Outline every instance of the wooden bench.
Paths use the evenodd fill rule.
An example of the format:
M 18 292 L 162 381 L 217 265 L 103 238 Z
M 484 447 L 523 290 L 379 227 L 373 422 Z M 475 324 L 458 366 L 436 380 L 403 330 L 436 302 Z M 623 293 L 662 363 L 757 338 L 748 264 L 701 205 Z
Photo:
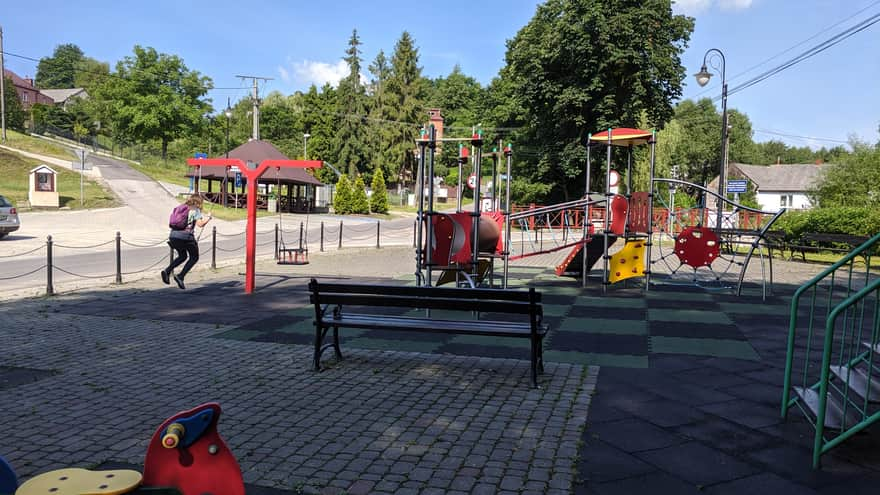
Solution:
M 798 240 L 798 244 L 790 246 L 792 257 L 795 251 L 799 252 L 803 261 L 806 261 L 805 252 L 815 252 L 826 251 L 838 253 L 848 253 L 868 240 L 870 237 L 846 234 L 808 232 L 803 234 Z M 843 244 L 847 247 L 838 247 Z
M 530 340 L 531 384 L 537 388 L 537 373 L 543 371 L 542 340 L 549 328 L 543 321 L 541 294 L 533 288 L 527 290 L 418 287 L 385 285 L 326 283 L 311 279 L 309 284 L 310 300 L 315 309 L 314 370 L 321 369 L 321 356 L 326 349 L 333 347 L 337 359 L 342 359 L 339 343 L 339 328 L 346 327 L 359 329 L 475 335 L 481 336 L 521 338 Z M 332 328 L 332 342 L 324 345 L 324 339 Z M 481 318 L 487 314 L 496 314 L 504 318 L 498 319 Z M 402 314 L 387 314 L 394 308 L 403 309 Z M 442 312 L 442 316 L 432 317 L 431 312 Z

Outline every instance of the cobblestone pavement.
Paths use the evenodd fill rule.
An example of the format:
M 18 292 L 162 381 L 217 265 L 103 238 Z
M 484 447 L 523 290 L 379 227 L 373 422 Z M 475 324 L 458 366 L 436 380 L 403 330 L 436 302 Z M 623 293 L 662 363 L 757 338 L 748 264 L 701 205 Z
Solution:
M 234 300 L 220 289 L 238 275 L 202 273 L 203 279 L 186 280 L 195 288 L 208 283 L 219 294 L 211 306 L 158 283 L 142 282 L 136 287 L 70 294 L 55 298 L 11 301 L 0 305 L 0 338 L 4 350 L 0 365 L 0 450 L 24 480 L 46 470 L 70 466 L 89 467 L 116 461 L 141 466 L 151 432 L 169 415 L 207 401 L 219 401 L 224 410 L 219 429 L 239 461 L 246 481 L 251 487 L 272 487 L 302 493 L 570 493 L 576 477 L 575 463 L 598 368 L 548 362 L 541 390 L 528 385 L 529 362 L 518 360 L 348 349 L 346 360 L 319 374 L 310 371 L 311 349 L 301 346 L 219 339 L 213 337 L 234 327 L 213 317 L 223 311 L 236 312 L 236 322 L 265 318 L 267 306 L 279 311 L 304 303 L 304 299 L 274 298 L 270 295 L 285 284 L 304 281 L 265 274 L 257 280 L 263 305 L 249 314 L 246 295 Z M 308 267 L 310 275 L 324 266 L 327 273 L 367 271 L 360 257 L 375 253 L 350 252 L 342 264 L 339 255 L 328 255 Z M 411 263 L 394 250 L 384 251 L 385 262 L 404 271 Z M 24 374 L 26 379 L 3 381 L 4 373 Z M 136 309 L 126 304 L 136 292 L 142 301 Z M 76 314 L 100 306 L 104 315 Z

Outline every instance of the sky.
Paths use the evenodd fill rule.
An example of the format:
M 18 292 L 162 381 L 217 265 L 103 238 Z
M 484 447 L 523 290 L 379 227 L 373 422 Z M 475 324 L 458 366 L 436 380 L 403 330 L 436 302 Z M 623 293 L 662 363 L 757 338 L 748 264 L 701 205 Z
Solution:
M 237 75 L 273 78 L 260 84 L 261 97 L 273 90 L 288 94 L 327 82 L 335 83 L 348 70 L 342 59 L 353 29 L 357 29 L 362 43 L 364 72 L 381 49 L 389 58 L 403 30 L 410 33 L 418 46 L 423 75 L 433 78 L 448 75 L 456 65 L 486 86 L 503 66 L 507 42 L 533 17 L 539 0 L 428 1 L 340 0 L 322 2 L 293 0 L 207 1 L 156 0 L 149 2 L 110 0 L 43 0 L 36 9 L 33 4 L 4 0 L 0 14 L 6 67 L 24 77 L 35 75 L 37 63 L 20 56 L 36 59 L 51 55 L 57 44 L 74 43 L 88 56 L 114 65 L 137 44 L 180 56 L 188 67 L 212 78 L 215 88 L 209 95 L 218 111 L 226 106 L 227 97 L 234 102 L 248 95 L 252 82 Z M 676 0 L 673 6 L 675 13 L 695 17 L 695 28 L 682 59 L 687 75 L 683 98 L 721 97 L 720 77 L 715 76 L 705 88 L 698 87 L 692 76 L 699 70 L 708 49 L 716 48 L 725 55 L 725 74 L 729 89 L 728 108 L 748 114 L 753 126 L 755 141 L 780 140 L 792 146 L 829 147 L 844 144 L 853 137 L 872 143 L 880 140 L 880 55 L 880 22 L 750 88 L 734 93 L 734 87 L 761 73 L 791 59 L 861 21 L 880 14 L 880 0 Z

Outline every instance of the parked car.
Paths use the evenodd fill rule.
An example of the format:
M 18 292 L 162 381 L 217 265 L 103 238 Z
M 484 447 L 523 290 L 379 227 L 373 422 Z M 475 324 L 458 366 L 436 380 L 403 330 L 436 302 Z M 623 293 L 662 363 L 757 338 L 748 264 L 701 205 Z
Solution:
M 17 231 L 20 227 L 20 221 L 15 207 L 4 196 L 0 195 L 0 239 L 12 232 Z

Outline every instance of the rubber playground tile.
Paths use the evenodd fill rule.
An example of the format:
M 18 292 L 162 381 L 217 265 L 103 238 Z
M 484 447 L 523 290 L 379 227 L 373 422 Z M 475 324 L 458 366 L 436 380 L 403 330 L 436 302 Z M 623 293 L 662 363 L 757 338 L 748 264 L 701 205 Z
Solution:
M 647 318 L 652 321 L 684 322 L 697 323 L 704 323 L 733 325 L 733 323 L 727 315 L 718 311 L 705 311 L 686 309 L 688 306 L 685 302 L 682 309 L 666 309 L 648 308 Z
M 771 493 L 775 495 L 810 495 L 819 493 L 803 485 L 794 483 L 772 473 L 761 473 L 752 476 L 712 486 L 703 492 L 708 495 L 739 495 L 745 493 Z
M 529 350 L 531 346 L 530 340 L 523 338 L 501 338 L 489 336 L 469 335 L 454 335 L 452 338 L 447 340 L 447 344 L 469 345 L 487 347 L 502 347 L 510 349 L 524 349 Z
M 713 339 L 738 340 L 747 340 L 735 325 L 717 324 L 695 323 L 676 321 L 651 321 L 649 325 L 651 335 L 658 336 Z
M 648 356 L 644 355 L 633 355 L 615 354 L 591 352 L 561 351 L 553 349 L 545 349 L 543 354 L 545 362 L 553 362 L 584 365 L 592 365 L 627 368 L 648 368 Z
M 686 442 L 687 438 L 656 426 L 646 421 L 636 418 L 628 418 L 626 419 L 593 425 L 589 429 L 589 434 L 629 453 L 668 447 Z
M 530 360 L 530 349 L 526 341 L 526 347 L 510 347 L 498 345 L 481 345 L 470 343 L 447 342 L 429 352 L 441 354 L 452 354 L 460 356 L 486 357 L 491 358 Z M 519 339 L 503 339 L 506 340 L 521 340 Z M 411 350 L 409 349 L 398 349 L 401 350 Z M 419 349 L 410 349 L 417 351 Z
M 628 309 L 643 309 L 647 307 L 647 301 L 643 298 L 615 297 L 605 296 L 607 297 L 597 296 L 585 296 L 577 298 L 573 305 L 580 307 Z
M 738 398 L 734 401 L 703 406 L 699 408 L 708 413 L 714 414 L 723 418 L 751 429 L 757 429 L 775 425 L 784 421 L 780 415 L 779 407 L 773 407 L 769 405 L 765 405 L 745 399 Z
M 360 349 L 375 350 L 406 351 L 410 352 L 433 353 L 443 346 L 444 342 L 437 340 L 430 341 L 426 340 L 397 340 L 377 338 L 370 336 L 363 336 L 354 338 L 345 342 L 341 342 L 340 346 L 344 352 L 346 346 Z
M 612 305 L 610 309 L 597 306 L 585 306 L 575 305 L 569 310 L 567 318 L 606 318 L 611 317 L 626 320 L 645 320 L 647 316 L 647 312 L 644 308 L 638 307 L 620 307 Z
M 589 484 L 590 492 L 599 495 L 618 495 L 651 494 L 696 495 L 706 493 L 699 488 L 660 471 L 630 477 L 618 480 Z M 575 489 L 575 495 L 582 493 Z
M 652 353 L 683 354 L 702 356 L 726 357 L 750 360 L 757 360 L 761 359 L 748 342 L 743 341 L 714 339 L 650 336 L 650 348 Z
M 721 311 L 717 303 L 713 301 L 708 301 L 696 300 L 698 301 L 671 299 L 649 299 L 646 306 L 651 309 L 671 309 L 673 310 L 685 308 L 689 310 L 694 310 L 716 312 Z
M 578 318 L 568 317 L 563 319 L 559 325 L 551 328 L 557 331 L 584 333 L 597 333 L 627 335 L 648 335 L 648 322 L 643 320 L 618 319 L 600 318 Z
M 643 335 L 596 334 L 576 332 L 555 331 L 549 337 L 548 349 L 559 351 L 573 351 L 622 355 L 648 355 L 648 337 Z
M 782 305 L 754 303 L 748 303 L 718 302 L 719 308 L 727 314 L 740 315 L 782 315 L 787 319 L 789 315 L 790 306 L 786 305 Z
M 543 313 L 546 316 L 564 317 L 568 314 L 571 308 L 571 305 L 555 304 L 549 304 L 543 301 L 542 305 Z
M 248 340 L 252 342 L 263 342 L 281 344 L 290 344 L 307 345 L 314 344 L 314 335 L 311 336 L 302 334 L 277 332 L 273 331 L 274 332 L 264 332 L 249 339 Z
M 660 469 L 700 487 L 733 480 L 757 473 L 759 469 L 739 461 L 723 452 L 711 448 L 696 442 L 689 442 L 680 445 L 634 454 L 637 457 L 660 468 Z
M 591 439 L 582 448 L 582 453 L 577 467 L 578 473 L 588 473 L 588 478 L 591 483 L 617 480 L 650 473 L 658 471 L 655 467 L 630 454 L 626 453 L 612 445 L 597 439 Z
M 662 286 L 657 288 L 652 288 L 646 295 L 647 301 L 666 301 L 670 300 L 675 301 L 710 301 L 715 302 L 713 295 L 705 292 L 696 292 L 676 290 L 670 290 L 671 286 Z
M 569 307 L 573 305 L 577 302 L 577 297 L 572 295 L 550 294 L 546 293 L 542 293 L 542 305 L 546 306 L 548 305 L 552 305 Z

